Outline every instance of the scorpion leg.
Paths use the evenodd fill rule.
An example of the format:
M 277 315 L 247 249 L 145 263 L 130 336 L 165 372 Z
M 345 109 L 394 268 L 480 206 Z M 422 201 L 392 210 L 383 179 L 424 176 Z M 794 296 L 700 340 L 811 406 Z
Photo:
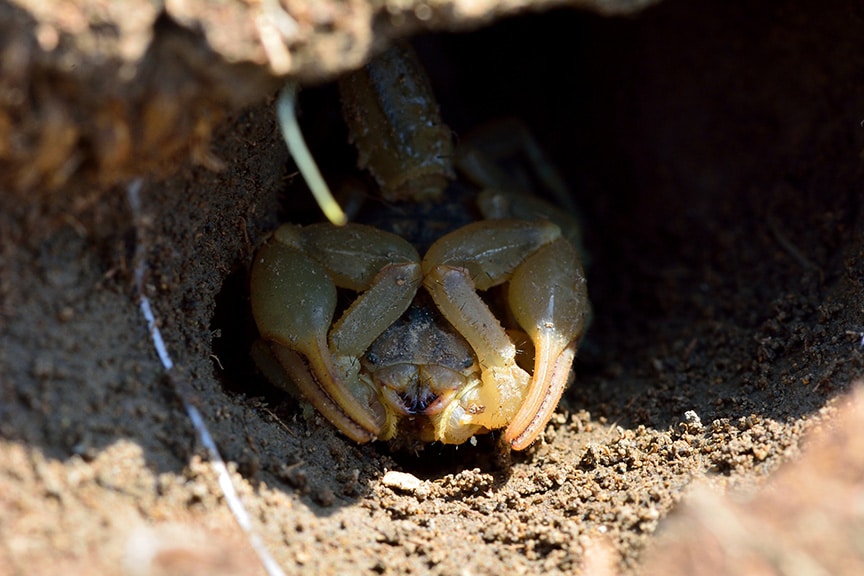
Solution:
M 564 210 L 538 197 L 520 193 L 503 191 L 489 188 L 479 192 L 477 203 L 483 217 L 489 219 L 518 218 L 530 220 L 546 219 L 552 221 L 560 227 L 563 235 L 575 245 L 581 254 L 585 253 L 582 241 L 581 224 L 580 220 L 569 211 Z
M 547 157 L 524 123 L 515 118 L 491 123 L 469 134 L 464 144 L 457 149 L 455 164 L 459 172 L 482 189 L 477 202 L 483 217 L 488 219 L 519 218 L 528 220 L 547 219 L 558 225 L 566 237 L 584 254 L 581 236 L 582 227 L 574 201 L 563 179 Z M 544 197 L 527 192 L 539 188 Z
M 530 131 L 522 121 L 512 118 L 489 124 L 472 132 L 457 152 L 455 163 L 459 171 L 479 187 L 519 192 L 521 196 L 529 196 L 526 192 L 537 188 L 536 183 L 541 184 L 552 201 L 561 206 L 566 212 L 574 213 L 576 209 L 571 195 L 562 177 L 550 162 Z
M 303 228 L 287 225 L 279 229 L 270 243 L 261 249 L 252 270 L 253 313 L 263 338 L 270 341 L 275 356 L 316 409 L 345 434 L 360 443 L 382 436 L 388 427 L 388 415 L 374 392 L 359 379 L 359 356 L 377 336 L 402 314 L 409 304 L 419 283 L 419 257 L 412 246 L 398 237 L 369 227 L 352 224 L 339 228 L 324 224 Z M 344 314 L 328 337 L 336 306 L 336 286 L 364 292 Z M 295 351 L 303 355 L 309 363 L 311 375 Z

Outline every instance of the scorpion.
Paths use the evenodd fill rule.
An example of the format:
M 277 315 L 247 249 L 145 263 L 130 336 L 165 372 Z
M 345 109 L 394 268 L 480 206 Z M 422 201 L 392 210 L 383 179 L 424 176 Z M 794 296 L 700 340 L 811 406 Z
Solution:
M 267 377 L 276 383 L 288 380 L 337 429 L 357 443 L 395 439 L 399 434 L 424 442 L 460 444 L 481 433 L 505 428 L 503 439 L 514 450 L 524 450 L 542 434 L 571 378 L 571 366 L 591 313 L 574 215 L 527 192 L 538 179 L 562 202 L 570 202 L 567 190 L 525 130 L 517 129 L 516 148 L 522 148 L 536 176 L 502 168 L 482 148 L 506 148 L 509 141 L 492 130 L 486 137 L 454 147 L 450 129 L 443 124 L 429 81 L 411 47 L 399 43 L 339 82 L 345 121 L 358 154 L 358 167 L 370 173 L 382 202 L 363 223 L 283 224 L 256 253 L 251 271 L 251 306 L 268 358 L 258 362 Z M 352 293 L 350 304 L 340 306 L 340 293 Z

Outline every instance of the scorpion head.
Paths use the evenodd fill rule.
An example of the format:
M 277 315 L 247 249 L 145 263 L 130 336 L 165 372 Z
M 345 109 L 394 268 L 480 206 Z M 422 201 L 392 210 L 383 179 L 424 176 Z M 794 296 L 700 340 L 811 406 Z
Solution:
M 386 410 L 400 416 L 417 416 L 434 417 L 443 411 L 457 398 L 459 391 L 478 379 L 479 370 L 470 346 L 429 303 L 419 299 L 400 320 L 386 330 L 373 344 L 362 359 L 364 368 L 380 392 Z

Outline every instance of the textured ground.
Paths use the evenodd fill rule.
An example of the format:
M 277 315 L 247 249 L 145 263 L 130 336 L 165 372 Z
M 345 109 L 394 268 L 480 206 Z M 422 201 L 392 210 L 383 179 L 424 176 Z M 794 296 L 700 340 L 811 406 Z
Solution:
M 418 454 L 390 453 L 385 446 L 355 446 L 305 407 L 266 388 L 247 361 L 249 335 L 245 274 L 254 246 L 279 222 L 307 215 L 306 200 L 273 124 L 272 102 L 250 94 L 238 112 L 222 98 L 209 147 L 189 161 L 148 156 L 142 169 L 145 224 L 134 226 L 121 180 L 136 156 L 105 168 L 84 145 L 102 140 L 74 139 L 77 159 L 64 176 L 43 187 L 43 177 L 67 165 L 51 156 L 28 181 L 22 158 L 7 155 L 37 142 L 14 131 L 0 151 L 9 188 L 0 197 L 0 574 L 257 574 L 263 571 L 230 513 L 174 389 L 161 368 L 138 310 L 132 277 L 135 249 L 143 241 L 150 269 L 145 283 L 181 380 L 189 384 L 266 546 L 287 573 L 442 574 L 624 574 L 862 573 L 861 399 L 851 391 L 864 372 L 864 244 L 861 198 L 864 105 L 862 11 L 854 4 L 716 2 L 669 1 L 623 20 L 568 10 L 521 16 L 469 34 L 424 36 L 416 42 L 454 133 L 494 118 L 517 116 L 527 123 L 566 178 L 585 216 L 595 322 L 577 360 L 577 378 L 539 444 L 507 461 L 496 453 L 492 438 L 455 449 L 432 445 Z M 325 84 L 302 93 L 303 124 L 327 174 L 345 175 L 353 165 L 333 87 Z M 420 483 L 394 483 L 391 470 L 411 473 Z M 8 82 L 11 59 L 5 51 L 2 79 Z

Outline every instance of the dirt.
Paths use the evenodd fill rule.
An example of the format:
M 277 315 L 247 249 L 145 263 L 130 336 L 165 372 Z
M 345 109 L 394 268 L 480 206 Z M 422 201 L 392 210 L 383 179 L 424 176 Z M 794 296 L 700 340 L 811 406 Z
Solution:
M 356 446 L 305 405 L 269 389 L 247 360 L 251 333 L 245 277 L 254 248 L 280 221 L 305 219 L 315 212 L 296 177 L 275 126 L 271 100 L 252 105 L 215 124 L 209 151 L 223 169 L 191 160 L 141 176 L 144 222 L 134 223 L 123 184 L 99 187 L 86 177 L 69 176 L 52 195 L 0 194 L 0 574 L 258 574 L 264 571 L 232 516 L 178 396 L 177 383 L 201 411 L 265 545 L 286 573 L 355 574 L 788 573 L 795 565 L 854 575 L 862 566 L 861 531 L 860 395 L 849 397 L 864 368 L 864 244 L 861 198 L 864 105 L 862 11 L 854 2 L 739 3 L 669 1 L 625 20 L 569 10 L 521 16 L 472 33 L 416 38 L 447 121 L 457 135 L 493 118 L 516 116 L 525 121 L 569 183 L 584 218 L 594 322 L 577 360 L 576 379 L 540 442 L 525 452 L 502 456 L 493 434 L 457 448 L 431 444 L 417 453 L 391 452 L 386 445 Z M 353 163 L 332 84 L 303 91 L 301 121 L 326 174 L 345 175 Z M 141 245 L 148 268 L 144 285 L 177 368 L 166 378 L 138 306 L 132 272 Z
M 178 162 L 189 160 L 216 170 L 223 164 L 209 152 L 213 131 L 241 107 L 258 104 L 289 80 L 306 84 L 331 80 L 341 72 L 357 68 L 393 39 L 421 30 L 468 30 L 507 15 L 563 4 L 560 0 L 269 0 L 258 2 L 227 0 L 215 4 L 207 0 L 162 1 L 156 0 L 72 0 L 60 6 L 49 0 L 1 0 L 0 5 L 0 186 L 7 191 L 42 197 L 76 188 L 74 181 L 86 176 L 103 189 L 143 174 L 158 178 L 174 173 Z M 562 0 L 571 6 L 587 7 L 606 14 L 629 14 L 657 0 Z

